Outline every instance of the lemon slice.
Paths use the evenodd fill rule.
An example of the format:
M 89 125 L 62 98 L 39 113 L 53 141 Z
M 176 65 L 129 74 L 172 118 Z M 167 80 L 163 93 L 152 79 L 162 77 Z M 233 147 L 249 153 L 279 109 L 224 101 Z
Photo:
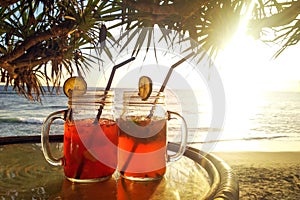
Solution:
M 139 91 L 138 95 L 140 96 L 143 101 L 144 99 L 144 101 L 148 99 L 148 98 L 151 94 L 152 90 L 152 82 L 151 78 L 150 78 L 147 76 L 142 76 L 141 78 L 140 76 L 139 83 Z
M 69 77 L 65 82 L 63 86 L 63 90 L 66 96 L 68 97 L 75 96 L 79 96 L 85 94 L 85 93 L 87 89 L 87 85 L 85 81 L 82 77 Z

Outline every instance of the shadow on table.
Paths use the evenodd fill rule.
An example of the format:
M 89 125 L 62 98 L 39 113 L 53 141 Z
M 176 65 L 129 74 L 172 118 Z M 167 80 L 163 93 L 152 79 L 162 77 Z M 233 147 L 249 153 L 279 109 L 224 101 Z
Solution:
M 135 182 L 127 180 L 121 178 L 117 180 L 111 179 L 103 182 L 87 183 L 73 183 L 67 180 L 63 180 L 61 191 L 56 194 L 51 196 L 50 199 L 89 199 L 126 200 L 143 200 L 150 199 L 155 192 L 157 187 L 161 181 L 143 182 Z

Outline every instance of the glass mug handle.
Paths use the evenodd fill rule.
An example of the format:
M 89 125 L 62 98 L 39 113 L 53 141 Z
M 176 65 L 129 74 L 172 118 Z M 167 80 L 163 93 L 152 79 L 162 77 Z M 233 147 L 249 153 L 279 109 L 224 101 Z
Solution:
M 63 159 L 61 158 L 58 159 L 53 157 L 53 156 L 50 150 L 49 138 L 50 128 L 54 120 L 59 119 L 65 120 L 65 115 L 66 117 L 67 110 L 62 110 L 50 114 L 45 120 L 42 127 L 41 136 L 41 140 L 42 150 L 45 158 L 48 163 L 54 166 L 62 166 L 63 164 Z
M 168 162 L 171 162 L 176 161 L 181 158 L 185 151 L 187 143 L 187 136 L 188 134 L 186 121 L 185 120 L 179 113 L 171 111 L 167 111 L 168 116 L 168 120 L 173 119 L 171 116 L 174 115 L 178 116 L 182 121 L 183 123 L 183 130 L 181 132 L 181 142 L 178 151 L 173 155 L 168 155 Z

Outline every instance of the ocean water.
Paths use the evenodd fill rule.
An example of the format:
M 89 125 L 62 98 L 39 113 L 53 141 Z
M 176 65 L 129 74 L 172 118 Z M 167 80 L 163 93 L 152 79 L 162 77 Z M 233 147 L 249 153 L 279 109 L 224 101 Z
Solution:
M 0 92 L 0 137 L 11 136 L 34 135 L 39 135 L 43 121 L 47 116 L 49 114 L 52 112 L 64 109 L 66 109 L 67 102 L 67 98 L 62 95 L 46 95 L 42 98 L 42 102 L 33 102 L 26 99 L 22 96 L 20 96 L 10 88 L 6 92 L 2 86 Z M 54 127 L 55 131 L 59 135 L 61 133 L 56 131 L 64 127 L 60 123 L 58 128 Z
M 224 122 L 222 127 L 211 127 L 211 120 L 213 116 L 213 106 L 211 103 L 209 94 L 198 91 L 178 91 L 167 91 L 167 104 L 168 109 L 182 114 L 187 122 L 188 128 L 188 141 L 189 145 L 208 151 L 300 151 L 300 93 L 292 92 L 267 92 L 261 93 L 260 98 L 255 100 L 251 100 L 247 103 L 238 105 L 234 103 L 230 104 L 231 100 L 227 100 L 225 117 Z M 34 135 L 40 135 L 40 133 L 43 121 L 50 113 L 67 108 L 67 98 L 64 94 L 58 95 L 46 95 L 42 97 L 42 102 L 32 102 L 17 94 L 9 88 L 6 92 L 3 86 L 0 86 L 0 137 L 11 136 Z M 168 122 L 169 130 L 169 140 L 177 142 L 180 138 L 180 132 L 182 128 L 177 120 L 171 120 Z M 51 134 L 63 134 L 63 122 L 57 122 L 51 128 Z M 116 103 L 120 103 L 122 98 L 122 90 L 116 90 Z

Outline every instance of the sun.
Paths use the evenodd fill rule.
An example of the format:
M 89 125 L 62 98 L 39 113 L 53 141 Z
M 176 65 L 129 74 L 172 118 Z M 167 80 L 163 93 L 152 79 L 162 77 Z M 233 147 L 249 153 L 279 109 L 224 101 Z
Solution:
M 242 150 L 257 149 L 261 148 L 258 143 L 252 142 L 244 142 L 239 139 L 249 137 L 249 133 L 253 125 L 251 119 L 255 118 L 257 113 L 261 112 L 260 110 L 266 101 L 265 96 L 266 92 L 289 91 L 297 87 L 299 92 L 299 77 L 300 71 L 296 54 L 298 46 L 293 49 L 289 49 L 277 58 L 273 58 L 279 47 L 275 45 L 271 46 L 246 34 L 245 26 L 247 22 L 246 19 L 227 45 L 217 56 L 215 63 L 221 76 L 225 91 L 226 99 L 226 119 L 224 123 L 224 127 L 221 139 L 233 141 L 235 142 L 219 143 L 218 150 L 234 150 L 238 149 Z M 293 81 L 298 85 L 289 85 Z
M 235 90 L 242 92 L 281 91 L 299 91 L 300 68 L 298 66 L 298 49 L 300 44 L 292 48 L 286 50 L 283 54 L 276 58 L 274 56 L 280 46 L 267 44 L 248 35 L 239 32 L 233 39 L 218 55 L 215 61 L 215 63 L 222 77 L 222 79 L 225 85 L 230 91 Z
M 268 67 L 271 56 L 266 49 L 265 45 L 255 40 L 248 36 L 244 35 L 240 35 L 234 38 L 230 44 L 221 52 L 219 54 L 216 61 L 216 64 L 222 76 L 223 80 L 227 86 L 240 91 L 245 90 L 247 91 L 252 90 L 257 90 L 261 89 L 261 81 L 265 79 L 265 71 Z

